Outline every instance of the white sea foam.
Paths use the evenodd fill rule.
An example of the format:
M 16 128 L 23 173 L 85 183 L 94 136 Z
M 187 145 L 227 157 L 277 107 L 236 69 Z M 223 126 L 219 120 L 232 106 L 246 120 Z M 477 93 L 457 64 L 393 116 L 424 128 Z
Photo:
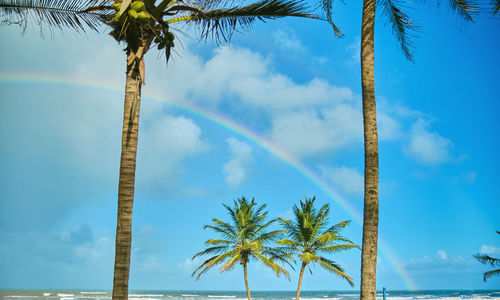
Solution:
M 181 294 L 182 297 L 197 297 L 200 295 L 192 294 Z
M 51 293 L 42 293 L 44 294 L 42 295 L 46 297 L 51 295 Z
M 39 296 L 22 295 L 21 295 L 8 295 L 3 297 L 7 298 L 38 298 Z
M 132 294 L 128 296 L 130 297 L 128 298 L 133 297 L 131 298 L 142 297 L 163 297 L 163 295 L 159 294 Z
M 58 293 L 57 296 L 60 297 L 74 297 L 74 294 L 68 294 Z
M 236 295 L 208 295 L 209 298 L 236 298 Z
M 80 292 L 80 294 L 87 295 L 94 295 L 94 294 L 96 295 L 107 294 L 107 292 L 82 292 L 84 291 Z

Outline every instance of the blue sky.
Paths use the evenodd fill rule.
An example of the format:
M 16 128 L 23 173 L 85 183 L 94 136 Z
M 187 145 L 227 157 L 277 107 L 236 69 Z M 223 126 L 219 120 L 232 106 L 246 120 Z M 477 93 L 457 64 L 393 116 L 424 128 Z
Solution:
M 147 84 L 143 90 L 137 172 L 130 289 L 244 289 L 241 269 L 222 274 L 213 269 L 197 282 L 190 276 L 199 261 L 189 259 L 215 234 L 201 228 L 213 218 L 226 218 L 222 204 L 244 195 L 266 205 L 271 217 L 291 217 L 291 206 L 305 197 L 316 196 L 319 204 L 331 203 L 331 223 L 354 218 L 339 202 L 346 201 L 360 216 L 362 212 L 363 154 L 359 52 L 361 4 L 337 5 L 338 23 L 346 37 L 336 40 L 326 23 L 294 19 L 284 19 L 255 25 L 250 31 L 235 34 L 230 47 L 183 38 L 168 66 L 154 49 L 146 56 Z M 421 26 L 416 40 L 415 63 L 406 61 L 381 14 L 376 29 L 375 73 L 380 145 L 380 239 L 387 249 L 379 254 L 377 285 L 391 289 L 498 288 L 498 277 L 483 283 L 481 274 L 489 268 L 471 258 L 476 252 L 500 256 L 499 236 L 494 230 L 500 230 L 498 176 L 500 164 L 498 84 L 500 22 L 492 18 L 479 18 L 474 25 L 464 24 L 442 7 L 439 11 L 428 5 L 410 11 Z M 33 27 L 21 38 L 16 27 L 1 27 L 0 64 L 0 183 L 0 288 L 111 288 L 125 60 L 122 49 L 103 31 L 82 35 L 66 32 L 40 38 L 38 29 Z M 228 118 L 300 161 L 320 179 L 324 188 L 334 191 L 334 198 L 301 172 L 254 141 L 195 112 L 182 109 L 183 105 Z M 298 274 L 291 271 L 291 283 L 254 263 L 250 265 L 249 278 L 251 289 L 295 290 Z M 351 289 L 347 283 L 315 267 L 304 279 L 303 289 Z M 351 251 L 333 256 L 355 280 L 357 290 L 360 279 L 360 251 Z M 360 245 L 362 233 L 360 223 L 354 221 L 344 234 Z M 15 74 L 30 74 L 31 81 L 6 80 Z M 50 76 L 58 81 L 71 80 L 76 84 L 49 83 L 38 80 Z M 98 84 L 82 85 L 89 80 Z

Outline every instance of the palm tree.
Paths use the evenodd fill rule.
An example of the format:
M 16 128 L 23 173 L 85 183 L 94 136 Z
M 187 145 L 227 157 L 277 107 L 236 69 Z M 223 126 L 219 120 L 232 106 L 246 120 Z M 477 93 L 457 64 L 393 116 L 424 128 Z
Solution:
M 364 207 L 363 230 L 361 275 L 361 290 L 360 295 L 362 300 L 376 300 L 376 276 L 379 206 L 378 188 L 379 184 L 378 141 L 376 111 L 374 65 L 374 36 L 375 12 L 377 4 L 383 9 L 391 24 L 393 33 L 400 43 L 403 52 L 408 60 L 412 61 L 412 31 L 417 28 L 414 22 L 401 8 L 403 0 L 363 0 L 363 6 L 361 36 L 361 65 L 362 99 L 364 130 L 365 164 L 364 179 Z M 478 6 L 473 4 L 473 1 L 457 0 L 450 0 L 450 8 L 467 21 L 472 21 L 471 14 L 478 11 Z
M 280 248 L 268 246 L 283 234 L 283 230 L 279 230 L 267 231 L 270 225 L 279 219 L 274 219 L 270 221 L 266 221 L 267 212 L 264 212 L 266 205 L 258 207 L 253 198 L 250 202 L 244 197 L 234 200 L 234 207 L 224 205 L 231 218 L 231 222 L 229 223 L 217 219 L 213 219 L 213 225 L 205 225 L 203 229 L 208 228 L 213 230 L 223 237 L 220 239 L 210 239 L 205 242 L 208 248 L 194 255 L 193 261 L 196 257 L 206 255 L 213 255 L 202 263 L 193 273 L 192 277 L 198 272 L 196 280 L 203 274 L 214 266 L 224 263 L 220 268 L 220 272 L 232 270 L 238 262 L 243 268 L 244 278 L 248 300 L 252 300 L 248 284 L 247 267 L 251 257 L 262 263 L 278 275 L 283 274 L 289 279 L 289 274 L 279 263 L 284 263 L 290 266 L 291 255 L 283 251 Z
M 344 221 L 327 228 L 327 219 L 329 212 L 329 205 L 325 204 L 317 211 L 314 205 L 315 197 L 300 201 L 300 208 L 295 204 L 293 208 L 294 220 L 290 220 L 280 219 L 283 226 L 287 232 L 289 239 L 283 239 L 276 242 L 285 246 L 287 252 L 299 256 L 302 263 L 299 278 L 296 296 L 296 300 L 300 299 L 300 292 L 304 271 L 309 264 L 317 263 L 322 267 L 346 280 L 352 286 L 354 286 L 354 282 L 335 261 L 331 260 L 319 255 L 320 252 L 329 253 L 333 253 L 359 247 L 349 240 L 343 237 L 340 233 L 341 229 L 348 225 L 351 221 Z
M 213 38 L 217 41 L 227 41 L 235 30 L 241 28 L 245 29 L 252 25 L 255 21 L 290 16 L 317 18 L 305 12 L 305 5 L 295 0 L 262 0 L 243 6 L 233 5 L 237 1 L 215 0 L 77 0 L 0 0 L 1 24 L 21 24 L 23 32 L 31 20 L 42 26 L 48 25 L 50 30 L 68 28 L 84 31 L 87 27 L 96 30 L 101 25 L 109 26 L 111 30 L 110 34 L 116 41 L 125 43 L 126 63 L 126 80 L 122 135 L 122 145 L 119 176 L 118 197 L 118 206 L 113 289 L 113 299 L 127 299 L 130 261 L 132 212 L 133 205 L 141 91 L 145 78 L 144 55 L 154 46 L 165 52 L 167 63 L 174 44 L 175 37 L 169 26 L 182 22 L 191 24 L 200 29 L 201 38 Z M 229 8 L 221 8 L 230 4 Z
M 475 254 L 477 255 L 472 256 L 483 264 L 489 264 L 493 267 L 498 266 L 500 266 L 500 259 L 491 257 L 489 255 L 483 254 Z M 495 269 L 497 270 L 492 270 L 484 273 L 483 276 L 483 281 L 486 281 L 488 277 L 495 275 L 499 275 L 500 273 L 500 269 Z M 500 234 L 500 231 L 495 231 L 499 234 Z

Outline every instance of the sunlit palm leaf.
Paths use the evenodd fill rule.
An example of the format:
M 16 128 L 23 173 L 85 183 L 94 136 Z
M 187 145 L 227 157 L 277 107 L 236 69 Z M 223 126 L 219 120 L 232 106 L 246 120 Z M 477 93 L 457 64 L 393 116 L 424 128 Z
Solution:
M 320 257 L 318 262 L 322 267 L 331 272 L 346 280 L 351 286 L 354 286 L 354 283 L 351 277 L 348 276 L 340 266 L 333 261 L 327 259 L 322 257 Z
M 414 33 L 417 27 L 413 20 L 402 10 L 403 1 L 399 0 L 381 0 L 376 2 L 384 11 L 387 16 L 392 27 L 393 34 L 395 35 L 400 44 L 402 50 L 408 60 L 413 61 L 412 53 L 413 49 L 413 39 L 415 38 Z
M 200 26 L 204 38 L 212 37 L 218 42 L 222 41 L 227 42 L 235 30 L 243 29 L 244 30 L 248 28 L 257 20 L 273 19 L 288 16 L 304 17 L 317 19 L 317 17 L 308 13 L 306 7 L 301 3 L 285 0 L 265 0 L 247 6 L 224 9 L 216 9 L 204 12 L 204 14 L 193 14 L 190 21 L 195 23 Z
M 80 31 L 84 31 L 86 27 L 96 30 L 99 26 L 103 24 L 106 13 L 101 11 L 83 12 L 90 7 L 103 6 L 106 2 L 103 0 L 0 0 L 0 9 L 2 24 L 17 24 L 21 25 L 24 31 L 28 23 L 33 22 L 41 27 L 46 26 L 52 31 L 54 27 L 59 29 L 70 28 Z

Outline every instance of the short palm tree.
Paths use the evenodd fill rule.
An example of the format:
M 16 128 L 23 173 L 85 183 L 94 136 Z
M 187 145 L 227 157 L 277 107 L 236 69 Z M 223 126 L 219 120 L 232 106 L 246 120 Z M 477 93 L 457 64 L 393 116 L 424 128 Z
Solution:
M 289 238 L 277 241 L 277 243 L 285 246 L 287 252 L 299 256 L 301 263 L 301 267 L 296 295 L 296 300 L 299 300 L 301 287 L 304 271 L 308 265 L 317 263 L 325 269 L 339 276 L 347 281 L 351 286 L 355 285 L 353 281 L 336 262 L 319 255 L 321 252 L 326 253 L 333 253 L 359 247 L 349 240 L 343 237 L 340 233 L 341 229 L 348 225 L 351 221 L 344 221 L 327 228 L 328 224 L 329 205 L 325 204 L 317 211 L 314 205 L 315 197 L 300 201 L 300 208 L 295 204 L 293 208 L 294 219 L 290 220 L 280 219 L 283 226 L 287 232 Z
M 473 257 L 479 261 L 484 264 L 489 264 L 493 267 L 498 266 L 500 266 L 500 259 L 491 257 L 489 255 L 483 254 L 477 254 L 473 256 Z M 496 275 L 500 275 L 500 269 L 496 269 L 484 273 L 483 276 L 483 280 L 485 281 L 491 276 Z M 499 234 L 500 234 L 500 231 L 495 231 Z
M 307 13 L 300 0 L 264 0 L 244 5 L 236 5 L 239 1 L 213 0 L 0 0 L 0 24 L 18 24 L 25 31 L 30 20 L 36 22 L 40 27 L 47 26 L 51 30 L 68 28 L 83 31 L 87 28 L 97 29 L 104 24 L 111 29 L 110 34 L 116 41 L 124 43 L 126 56 L 126 74 L 125 97 L 122 133 L 122 143 L 118 192 L 118 208 L 113 289 L 113 299 L 127 299 L 130 262 L 132 211 L 134 195 L 136 160 L 141 94 L 141 90 L 145 80 L 144 56 L 151 48 L 155 47 L 164 52 L 168 63 L 175 37 L 170 26 L 180 23 L 188 23 L 199 29 L 202 38 L 212 37 L 217 41 L 227 41 L 235 29 L 248 28 L 255 21 L 290 16 L 316 18 Z
M 200 276 L 213 267 L 222 264 L 220 272 L 232 270 L 238 263 L 243 267 L 244 279 L 248 300 L 252 300 L 248 284 L 247 265 L 252 258 L 262 263 L 278 275 L 283 274 L 289 279 L 289 274 L 280 264 L 286 264 L 290 266 L 293 259 L 290 254 L 283 251 L 278 247 L 273 247 L 269 245 L 283 234 L 283 230 L 278 230 L 268 231 L 268 229 L 277 219 L 266 221 L 267 212 L 264 212 L 266 205 L 258 207 L 253 198 L 250 202 L 244 196 L 234 201 L 233 207 L 223 204 L 231 218 L 231 222 L 227 223 L 218 219 L 213 219 L 213 225 L 205 225 L 204 228 L 209 228 L 221 235 L 222 239 L 210 239 L 205 242 L 208 248 L 194 255 L 193 259 L 199 256 L 209 255 L 213 255 L 202 263 L 193 273 L 193 277 L 198 271 L 197 280 L 201 277 Z

